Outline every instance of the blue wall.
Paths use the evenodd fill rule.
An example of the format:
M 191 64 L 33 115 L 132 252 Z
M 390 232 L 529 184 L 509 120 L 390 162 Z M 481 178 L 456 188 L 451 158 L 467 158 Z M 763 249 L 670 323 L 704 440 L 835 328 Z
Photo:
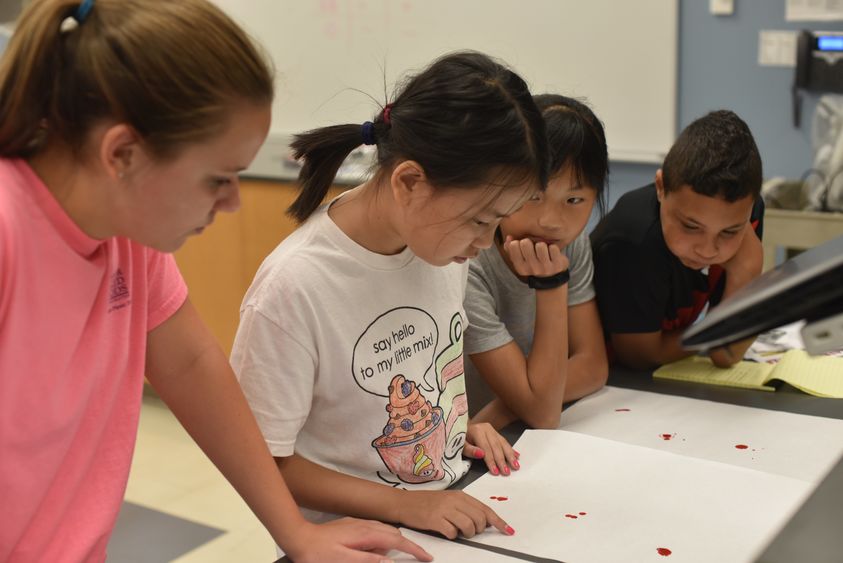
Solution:
M 696 118 L 712 110 L 723 108 L 732 109 L 745 120 L 753 132 L 762 157 L 765 178 L 776 176 L 798 178 L 811 166 L 813 155 L 810 143 L 810 129 L 816 98 L 808 95 L 803 103 L 801 129 L 792 127 L 790 90 L 794 69 L 790 67 L 762 67 L 758 65 L 759 30 L 811 29 L 816 30 L 843 30 L 843 22 L 785 22 L 785 0 L 735 0 L 735 13 L 730 16 L 715 16 L 710 14 L 708 0 L 680 0 L 678 96 L 678 126 L 680 130 Z M 611 164 L 609 200 L 611 206 L 622 193 L 651 182 L 658 166 L 638 165 L 615 162 Z

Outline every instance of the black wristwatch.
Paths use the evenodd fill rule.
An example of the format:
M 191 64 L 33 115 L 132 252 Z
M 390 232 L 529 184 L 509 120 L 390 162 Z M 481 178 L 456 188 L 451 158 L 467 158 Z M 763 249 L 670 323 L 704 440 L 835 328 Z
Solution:
M 554 275 L 545 277 L 528 276 L 527 281 L 529 287 L 536 290 L 551 289 L 557 288 L 567 283 L 571 277 L 568 268 Z

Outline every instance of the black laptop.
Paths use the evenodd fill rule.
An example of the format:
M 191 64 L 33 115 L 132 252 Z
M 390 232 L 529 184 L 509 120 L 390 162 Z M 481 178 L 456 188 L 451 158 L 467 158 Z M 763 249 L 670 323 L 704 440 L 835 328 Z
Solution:
M 715 307 L 701 320 L 687 329 L 682 338 L 682 346 L 688 349 L 705 350 L 731 343 L 789 323 L 805 319 L 807 323 L 803 333 L 807 351 L 816 353 L 843 347 L 843 288 L 843 235 L 800 254 L 765 273 Z M 806 339 L 806 328 L 810 332 Z

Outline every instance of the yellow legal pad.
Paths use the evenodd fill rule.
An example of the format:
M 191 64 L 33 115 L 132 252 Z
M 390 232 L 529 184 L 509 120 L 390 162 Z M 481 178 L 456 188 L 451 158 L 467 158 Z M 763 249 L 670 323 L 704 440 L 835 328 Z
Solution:
M 708 357 L 694 356 L 663 366 L 654 372 L 654 378 L 697 382 L 706 384 L 774 391 L 774 387 L 766 384 L 773 380 L 781 380 L 805 392 L 816 396 L 834 398 L 843 398 L 843 358 L 827 356 L 811 357 L 802 350 L 793 349 L 785 353 L 778 363 L 770 364 L 742 361 L 727 370 L 714 366 Z

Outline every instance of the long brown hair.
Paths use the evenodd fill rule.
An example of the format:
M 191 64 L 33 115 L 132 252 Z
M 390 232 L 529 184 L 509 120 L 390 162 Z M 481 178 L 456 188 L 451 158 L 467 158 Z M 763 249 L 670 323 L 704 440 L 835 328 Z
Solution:
M 105 119 L 114 119 L 133 126 L 155 157 L 168 158 L 185 145 L 207 139 L 223 129 L 233 106 L 238 103 L 269 104 L 273 97 L 273 72 L 268 60 L 244 31 L 219 9 L 206 0 L 96 0 L 90 13 L 74 30 L 59 31 L 63 20 L 75 14 L 80 0 L 32 0 L 21 15 L 0 64 L 0 157 L 26 157 L 36 154 L 47 141 L 61 142 L 79 155 L 93 126 Z

